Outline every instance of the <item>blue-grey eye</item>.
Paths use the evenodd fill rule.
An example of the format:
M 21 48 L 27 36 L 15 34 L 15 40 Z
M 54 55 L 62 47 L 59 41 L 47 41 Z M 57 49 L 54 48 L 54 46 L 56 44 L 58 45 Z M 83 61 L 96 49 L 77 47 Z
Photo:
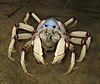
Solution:
M 46 25 L 45 23 L 45 27 L 48 27 L 47 23 Z
M 55 24 L 54 26 L 51 27 L 56 28 Z

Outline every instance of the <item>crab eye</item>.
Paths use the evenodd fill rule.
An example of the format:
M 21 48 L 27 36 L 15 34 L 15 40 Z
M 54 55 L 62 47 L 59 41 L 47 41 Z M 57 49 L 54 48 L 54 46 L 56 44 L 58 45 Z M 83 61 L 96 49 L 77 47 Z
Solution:
M 55 24 L 54 26 L 51 27 L 56 28 Z
M 46 25 L 45 23 L 45 27 L 48 27 L 47 23 Z

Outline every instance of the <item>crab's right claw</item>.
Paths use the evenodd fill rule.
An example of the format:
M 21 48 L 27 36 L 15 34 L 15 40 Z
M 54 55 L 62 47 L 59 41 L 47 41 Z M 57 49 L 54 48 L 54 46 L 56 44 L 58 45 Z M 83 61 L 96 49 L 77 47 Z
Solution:
M 41 42 L 39 37 L 37 36 L 35 36 L 35 38 L 33 42 L 34 46 L 33 51 L 33 53 L 38 63 L 46 64 L 44 62 L 44 60 L 43 55 Z
M 12 58 L 11 55 L 14 48 L 15 43 L 15 39 L 12 39 L 9 46 L 8 51 L 8 58 L 12 60 L 13 61 L 14 61 L 16 60 Z
M 52 62 L 52 64 L 59 63 L 61 62 L 64 57 L 65 53 L 65 38 L 63 37 L 59 40 L 55 54 L 55 56 Z

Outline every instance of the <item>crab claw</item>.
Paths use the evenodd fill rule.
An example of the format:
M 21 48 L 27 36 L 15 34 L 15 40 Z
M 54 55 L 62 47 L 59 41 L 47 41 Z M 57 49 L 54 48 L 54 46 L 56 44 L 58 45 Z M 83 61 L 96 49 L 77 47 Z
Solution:
M 55 54 L 55 56 L 52 62 L 52 64 L 58 63 L 62 62 L 60 61 L 64 58 L 65 52 L 64 54 L 65 50 L 65 38 L 63 37 L 59 40 Z
M 44 62 L 44 61 L 42 49 L 40 38 L 37 36 L 35 36 L 34 43 L 33 53 L 38 63 L 46 64 Z
M 14 38 L 13 38 L 10 43 L 8 50 L 8 58 L 12 60 L 13 61 L 14 61 L 16 60 L 12 58 L 11 55 L 14 48 L 15 40 Z

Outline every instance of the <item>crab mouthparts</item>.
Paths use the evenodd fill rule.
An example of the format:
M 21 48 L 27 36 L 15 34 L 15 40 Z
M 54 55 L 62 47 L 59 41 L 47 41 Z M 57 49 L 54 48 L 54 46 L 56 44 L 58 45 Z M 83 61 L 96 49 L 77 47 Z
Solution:
M 48 46 L 48 48 L 52 48 L 54 46 Z

